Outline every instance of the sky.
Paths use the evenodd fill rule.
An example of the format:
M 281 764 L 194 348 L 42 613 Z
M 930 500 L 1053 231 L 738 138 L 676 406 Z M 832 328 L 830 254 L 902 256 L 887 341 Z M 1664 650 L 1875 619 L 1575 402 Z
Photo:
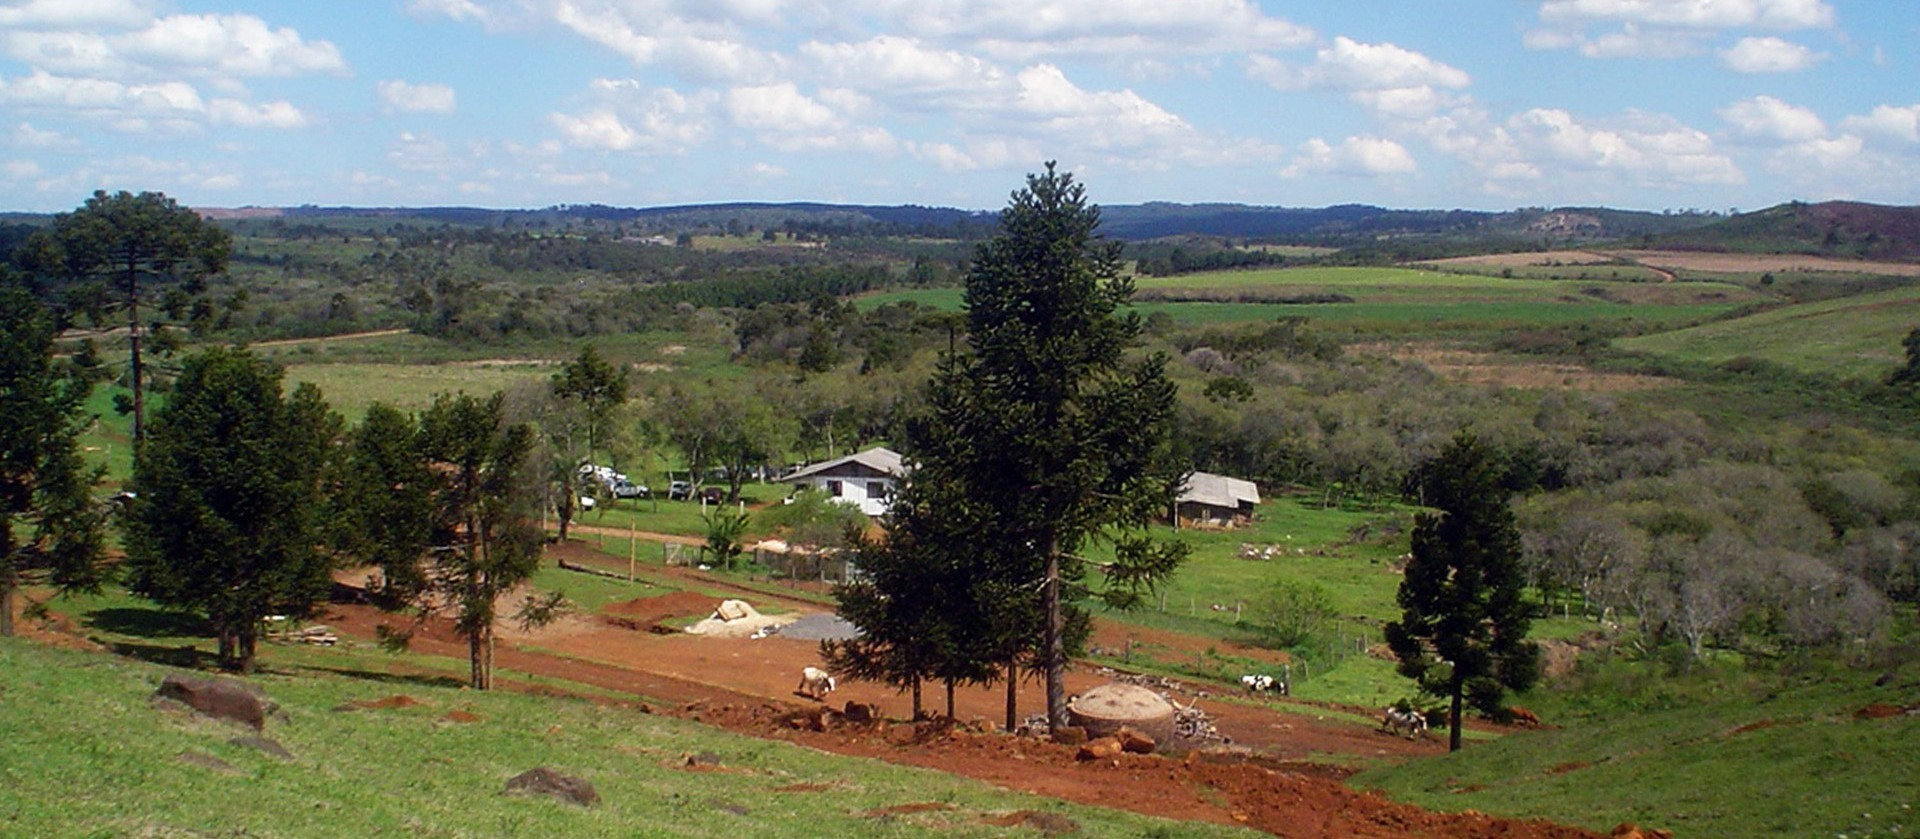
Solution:
M 1920 203 L 1920 3 L 1912 0 L 311 0 L 0 0 L 0 210 L 71 210 L 96 189 L 164 192 L 189 206 L 648 206 L 746 201 L 809 201 L 996 209 L 1049 159 L 1077 175 L 1095 203 L 1222 202 L 1305 207 L 1357 202 L 1406 209 L 1599 205 L 1648 210 L 1753 210 L 1791 200 Z

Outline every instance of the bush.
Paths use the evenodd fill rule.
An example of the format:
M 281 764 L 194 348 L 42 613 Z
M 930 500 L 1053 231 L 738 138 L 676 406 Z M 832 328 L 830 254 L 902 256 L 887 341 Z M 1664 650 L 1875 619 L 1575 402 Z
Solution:
M 1272 585 L 1251 604 L 1251 623 L 1266 643 L 1277 648 L 1292 647 L 1305 643 L 1325 628 L 1334 613 L 1330 597 L 1324 588 L 1315 583 L 1281 580 Z

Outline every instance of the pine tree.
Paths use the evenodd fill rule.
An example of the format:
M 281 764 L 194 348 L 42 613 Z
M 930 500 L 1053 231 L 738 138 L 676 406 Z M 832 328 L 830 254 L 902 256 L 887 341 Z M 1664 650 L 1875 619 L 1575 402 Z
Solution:
M 88 418 L 83 409 L 92 384 L 82 375 L 65 375 L 53 361 L 55 329 L 52 317 L 23 289 L 0 286 L 0 636 L 13 636 L 14 597 L 21 585 L 46 582 L 64 590 L 96 590 L 107 572 L 102 560 L 102 516 L 89 494 L 95 473 L 85 467 L 77 440 Z
M 252 670 L 261 621 L 268 615 L 308 616 L 324 598 L 331 584 L 328 559 L 320 552 L 320 482 L 342 425 L 310 384 L 282 397 L 280 368 L 244 349 L 213 348 L 187 358 L 170 401 L 159 411 L 136 456 L 126 540 L 128 583 L 132 590 L 163 605 L 203 612 L 216 629 L 221 666 L 244 672 Z
M 1522 597 L 1525 581 L 1519 533 L 1502 484 L 1501 459 L 1472 436 L 1461 434 L 1419 477 L 1420 490 L 1437 512 L 1418 515 L 1412 538 L 1412 556 L 1397 594 L 1403 617 L 1385 626 L 1386 639 L 1399 661 L 1398 672 L 1419 682 L 1423 689 L 1450 699 L 1450 749 L 1459 750 L 1463 701 L 1486 713 L 1500 713 L 1506 690 L 1526 690 L 1538 677 L 1538 647 L 1525 639 L 1531 621 Z

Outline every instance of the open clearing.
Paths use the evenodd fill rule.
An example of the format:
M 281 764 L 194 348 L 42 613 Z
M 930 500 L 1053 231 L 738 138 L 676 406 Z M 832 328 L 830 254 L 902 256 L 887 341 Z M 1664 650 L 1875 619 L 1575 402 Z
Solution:
M 1868 380 L 1880 379 L 1903 362 L 1902 339 L 1920 323 L 1920 288 L 1903 288 L 1775 309 L 1736 319 L 1709 323 L 1687 329 L 1625 339 L 1617 342 L 1619 348 L 1720 365 L 1741 357 L 1765 360 L 1802 373 Z
M 1920 264 L 1847 260 L 1805 255 L 1783 255 L 1644 250 L 1603 251 L 1606 256 L 1617 257 L 1646 265 L 1670 269 L 1716 273 L 1821 272 L 1871 274 L 1920 278 Z
M 1679 381 L 1658 376 L 1599 372 L 1574 364 L 1536 361 L 1478 351 L 1421 345 L 1373 343 L 1350 345 L 1348 351 L 1357 355 L 1385 357 L 1418 362 L 1445 378 L 1465 383 L 1527 389 L 1555 389 L 1598 393 L 1643 391 L 1679 385 Z

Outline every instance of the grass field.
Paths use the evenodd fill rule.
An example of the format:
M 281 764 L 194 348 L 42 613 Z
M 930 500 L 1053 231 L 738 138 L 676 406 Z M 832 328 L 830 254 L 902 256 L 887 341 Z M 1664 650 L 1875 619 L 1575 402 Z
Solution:
M 1731 320 L 1709 323 L 1687 329 L 1620 340 L 1616 345 L 1623 349 L 1699 362 L 1722 363 L 1745 357 L 1765 360 L 1801 372 L 1866 380 L 1879 379 L 1904 362 L 1902 339 L 1920 324 L 1920 288 L 1906 288 L 1781 308 Z
M 568 699 L 453 689 L 431 679 L 345 675 L 270 660 L 271 672 L 255 679 L 284 710 L 288 719 L 270 723 L 265 733 L 295 755 L 288 761 L 231 741 L 243 731 L 197 717 L 163 712 L 146 703 L 168 669 L 103 654 L 53 650 L 0 638 L 0 731 L 0 834 L 37 837 L 221 835 L 226 836 L 791 836 L 1002 836 L 982 819 L 1020 809 L 1058 813 L 1074 820 L 1088 836 L 1233 836 L 1247 833 L 1208 825 L 1172 822 L 1012 793 L 936 772 L 832 755 L 792 745 L 731 735 L 691 723 Z M 603 801 L 592 809 L 501 793 L 508 777 L 544 764 L 592 782 Z M 419 701 L 412 707 L 338 712 L 343 704 L 400 695 Z M 887 817 L 869 815 L 882 807 L 936 801 L 951 809 Z M 683 757 L 710 753 L 725 771 L 689 773 Z M 232 766 L 227 773 L 190 762 L 207 756 Z M 478 718 L 464 723 L 447 721 L 455 710 Z M 781 788 L 804 788 L 806 794 L 781 794 Z
M 1897 706 L 1912 706 L 1920 683 L 1920 669 L 1909 663 L 1884 687 L 1873 687 L 1875 673 L 1810 671 L 1794 688 L 1763 680 L 1743 690 L 1728 687 L 1738 682 L 1711 674 L 1715 698 L 1674 708 L 1617 708 L 1614 712 L 1560 729 L 1509 736 L 1449 756 L 1366 772 L 1350 780 L 1355 786 L 1379 788 L 1397 798 L 1437 809 L 1521 812 L 1604 831 L 1624 819 L 1674 831 L 1681 836 L 1837 836 L 1852 837 L 1911 836 L 1920 830 L 1920 753 L 1909 746 L 1920 741 L 1920 716 L 1897 712 Z M 1878 719 L 1858 712 L 1877 702 L 1896 711 Z M 1543 708 L 1549 722 L 1563 718 Z

